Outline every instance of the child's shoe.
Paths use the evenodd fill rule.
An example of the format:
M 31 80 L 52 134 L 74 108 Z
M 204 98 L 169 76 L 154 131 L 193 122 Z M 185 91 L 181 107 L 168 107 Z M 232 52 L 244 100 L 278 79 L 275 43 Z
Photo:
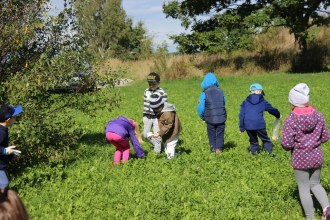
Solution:
M 221 150 L 220 149 L 216 149 L 215 152 L 217 154 L 221 154 Z
M 330 220 L 330 205 L 328 206 L 323 210 L 322 219 L 323 220 Z

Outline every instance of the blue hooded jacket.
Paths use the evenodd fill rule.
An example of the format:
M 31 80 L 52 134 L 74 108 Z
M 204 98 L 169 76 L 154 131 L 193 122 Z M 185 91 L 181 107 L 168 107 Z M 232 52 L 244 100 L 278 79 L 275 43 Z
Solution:
M 245 131 L 246 130 L 255 130 L 264 129 L 266 128 L 266 124 L 264 118 L 264 111 L 268 112 L 277 118 L 280 118 L 280 112 L 265 100 L 263 95 L 261 94 L 250 94 L 242 103 L 241 105 L 239 117 L 239 127 L 241 132 Z
M 201 84 L 203 91 L 199 98 L 199 103 L 197 106 L 198 113 L 201 119 L 208 123 L 213 124 L 220 124 L 225 123 L 227 117 L 226 113 L 225 104 L 226 100 L 222 90 L 218 87 L 219 83 L 214 74 L 210 72 L 204 78 Z

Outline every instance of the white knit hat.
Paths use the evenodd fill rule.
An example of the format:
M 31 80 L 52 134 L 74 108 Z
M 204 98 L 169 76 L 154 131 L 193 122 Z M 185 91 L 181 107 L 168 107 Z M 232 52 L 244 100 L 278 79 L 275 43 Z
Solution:
M 309 100 L 309 94 L 310 90 L 307 84 L 303 83 L 300 83 L 290 90 L 289 95 L 289 102 L 294 106 L 300 107 L 304 107 L 308 104 Z

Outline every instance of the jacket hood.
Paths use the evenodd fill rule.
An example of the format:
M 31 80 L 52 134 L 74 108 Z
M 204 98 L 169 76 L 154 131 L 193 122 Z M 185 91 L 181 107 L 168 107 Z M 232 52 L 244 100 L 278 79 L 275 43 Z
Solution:
M 164 105 L 163 109 L 160 111 L 162 112 L 175 111 L 175 106 L 173 104 L 165 102 Z
M 247 97 L 247 101 L 254 105 L 259 103 L 265 100 L 264 99 L 264 98 L 262 94 L 251 94 Z
M 296 126 L 297 124 L 297 128 L 306 133 L 311 132 L 314 130 L 318 123 L 320 117 L 319 116 L 315 110 L 313 108 L 308 111 L 310 112 L 295 111 L 295 110 L 292 112 L 293 116 L 293 121 L 294 119 Z M 306 110 L 308 110 L 307 108 Z
M 125 123 L 129 123 L 130 125 L 130 122 L 127 118 L 123 116 L 120 116 L 116 119 L 119 120 Z
M 209 72 L 211 73 L 209 73 L 206 75 L 205 76 L 201 84 L 202 89 L 204 90 L 209 87 L 212 86 L 216 86 L 218 87 L 220 85 L 216 77 L 213 73 Z

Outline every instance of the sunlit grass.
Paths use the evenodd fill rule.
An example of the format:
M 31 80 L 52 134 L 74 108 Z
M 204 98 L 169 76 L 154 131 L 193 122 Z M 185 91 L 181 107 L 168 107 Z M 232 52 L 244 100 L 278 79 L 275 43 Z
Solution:
M 228 116 L 225 134 L 225 149 L 221 155 L 210 154 L 205 124 L 198 117 L 196 107 L 198 98 L 201 91 L 200 84 L 202 79 L 198 78 L 187 80 L 162 81 L 160 86 L 168 92 L 169 102 L 175 104 L 183 129 L 177 149 L 179 155 L 172 162 L 163 155 L 156 156 L 147 142 L 142 145 L 148 155 L 143 159 L 136 159 L 133 147 L 130 161 L 124 165 L 112 167 L 114 148 L 105 141 L 104 128 L 109 119 L 124 115 L 135 118 L 142 126 L 143 92 L 147 86 L 147 82 L 138 82 L 128 87 L 115 88 L 124 97 L 120 107 L 111 111 L 100 109 L 96 118 L 77 112 L 78 121 L 90 131 L 80 140 L 75 160 L 69 167 L 36 168 L 24 174 L 24 178 L 41 178 L 48 172 L 53 172 L 54 175 L 44 180 L 40 180 L 38 185 L 25 184 L 17 186 L 32 219 L 225 219 L 286 219 L 291 220 L 304 218 L 293 173 L 290 163 L 290 153 L 283 151 L 278 141 L 274 142 L 274 159 L 263 153 L 253 158 L 248 151 L 249 142 L 246 135 L 239 135 L 238 115 L 241 102 L 247 97 L 250 83 L 258 82 L 263 85 L 266 94 L 265 98 L 275 107 L 279 109 L 284 118 L 289 114 L 288 92 L 297 83 L 306 82 L 311 88 L 311 103 L 323 113 L 328 122 L 330 118 L 330 106 L 328 102 L 330 96 L 328 90 L 330 83 L 329 72 L 319 74 L 279 74 L 233 77 L 219 77 L 220 85 L 228 99 L 226 105 Z M 326 142 L 323 146 L 325 153 L 322 181 L 326 190 L 330 192 L 329 162 L 330 144 Z M 265 112 L 269 135 L 275 118 Z M 316 206 L 316 214 L 321 215 L 320 207 Z

